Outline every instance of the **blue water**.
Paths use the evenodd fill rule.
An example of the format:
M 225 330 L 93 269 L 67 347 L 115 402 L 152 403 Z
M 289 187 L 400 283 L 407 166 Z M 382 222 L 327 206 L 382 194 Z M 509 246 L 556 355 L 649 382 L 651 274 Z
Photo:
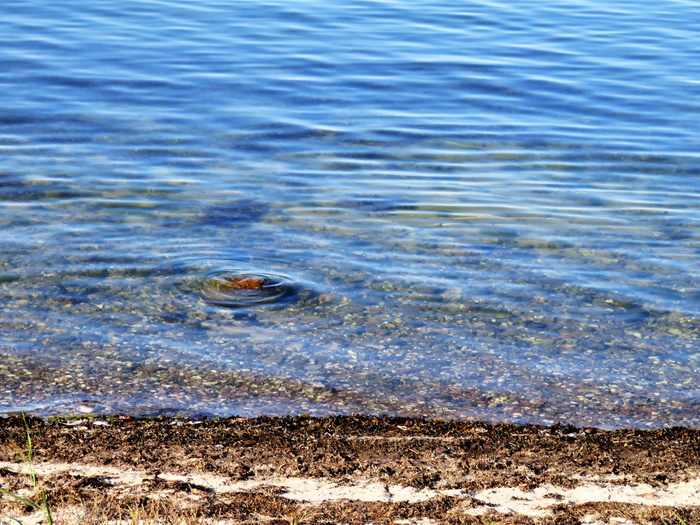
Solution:
M 0 65 L 0 412 L 27 410 L 42 414 L 102 413 L 219 415 L 373 413 L 548 424 L 558 421 L 609 428 L 700 424 L 700 153 L 700 5 L 679 0 L 642 5 L 637 2 L 507 2 L 367 1 L 341 5 L 328 1 L 94 1 L 4 2 Z M 226 288 L 233 276 L 274 278 L 288 288 L 268 301 L 253 300 L 259 291 Z

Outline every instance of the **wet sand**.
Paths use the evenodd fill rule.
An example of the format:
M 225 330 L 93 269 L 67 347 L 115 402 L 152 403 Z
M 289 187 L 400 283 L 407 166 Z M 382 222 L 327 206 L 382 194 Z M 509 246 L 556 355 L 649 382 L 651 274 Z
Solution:
M 608 431 L 559 425 L 550 427 L 362 416 L 315 418 L 302 416 L 285 418 L 158 419 L 110 418 L 29 420 L 34 449 L 34 467 L 48 494 L 57 523 L 83 524 L 109 523 L 136 512 L 166 514 L 173 523 L 241 524 L 338 524 L 342 523 L 453 524 L 665 524 L 700 524 L 700 430 L 684 428 Z M 21 417 L 0 418 L 0 487 L 31 498 L 26 461 L 21 456 L 27 440 Z M 40 523 L 40 516 L 5 495 L 0 513 L 20 518 L 23 524 Z

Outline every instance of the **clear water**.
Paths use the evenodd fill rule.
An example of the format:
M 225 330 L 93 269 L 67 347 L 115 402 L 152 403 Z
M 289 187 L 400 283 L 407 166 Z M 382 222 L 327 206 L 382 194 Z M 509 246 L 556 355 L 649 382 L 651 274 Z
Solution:
M 329 1 L 105 1 L 4 2 L 0 43 L 0 375 L 0 410 L 42 413 L 328 414 L 357 412 L 538 423 L 561 421 L 610 428 L 700 424 L 700 153 L 700 6 L 694 2 L 513 1 L 441 2 L 434 0 L 359 1 L 344 5 Z M 283 300 L 230 304 L 211 300 L 211 280 L 228 275 L 274 275 L 292 288 Z

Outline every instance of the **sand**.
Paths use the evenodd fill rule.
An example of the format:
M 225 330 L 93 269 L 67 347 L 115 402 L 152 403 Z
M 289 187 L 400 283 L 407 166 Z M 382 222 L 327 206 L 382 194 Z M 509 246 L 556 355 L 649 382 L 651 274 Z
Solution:
M 600 525 L 700 523 L 700 431 L 683 428 L 642 431 L 605 431 L 589 428 L 499 425 L 360 416 L 319 418 L 303 417 L 289 418 L 236 418 L 205 420 L 157 419 L 136 420 L 129 418 L 29 421 L 34 445 L 33 468 L 48 493 L 57 523 L 132 523 L 125 518 L 137 508 L 144 515 L 157 512 L 170 517 L 170 523 L 253 524 L 287 523 L 508 524 L 579 524 Z M 24 426 L 20 418 L 0 419 L 0 486 L 30 499 L 34 493 L 28 485 L 29 463 L 20 454 L 25 444 Z M 41 516 L 5 496 L 3 513 L 19 518 L 23 524 L 41 523 Z

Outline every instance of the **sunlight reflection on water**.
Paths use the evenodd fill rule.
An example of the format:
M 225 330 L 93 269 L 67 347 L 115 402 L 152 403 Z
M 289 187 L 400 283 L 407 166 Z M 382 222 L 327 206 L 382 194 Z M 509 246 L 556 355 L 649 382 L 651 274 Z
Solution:
M 37 5 L 9 2 L 5 43 L 0 43 L 0 83 L 2 87 L 0 202 L 3 250 L 0 256 L 0 370 L 7 383 L 0 396 L 1 410 L 32 409 L 42 413 L 94 412 L 256 414 L 371 412 L 544 423 L 560 421 L 611 427 L 699 424 L 700 393 L 696 383 L 700 335 L 699 212 L 697 81 L 688 65 L 695 62 L 699 7 L 687 4 L 649 6 L 646 12 L 631 4 L 474 3 L 467 9 L 427 1 L 419 4 L 363 2 L 351 7 L 322 2 L 198 4 L 129 1 L 118 10 L 101 0 L 85 8 L 67 0 Z M 261 279 L 280 279 L 281 300 L 252 305 L 263 289 L 227 287 L 218 277 L 232 271 Z

